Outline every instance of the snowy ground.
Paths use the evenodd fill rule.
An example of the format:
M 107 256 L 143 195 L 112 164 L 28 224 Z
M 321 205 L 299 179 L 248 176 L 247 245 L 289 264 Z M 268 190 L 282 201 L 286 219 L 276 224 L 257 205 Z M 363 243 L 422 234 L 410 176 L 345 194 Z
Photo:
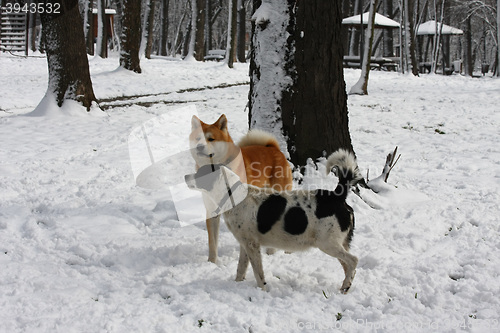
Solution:
M 344 275 L 339 262 L 316 250 L 300 253 L 263 256 L 270 293 L 259 290 L 250 270 L 246 282 L 234 283 L 238 253 L 238 243 L 224 225 L 221 230 L 218 266 L 207 262 L 207 236 L 203 222 L 183 227 L 166 188 L 151 190 L 135 185 L 128 152 L 128 135 L 142 123 L 161 115 L 167 122 L 169 145 L 185 146 L 189 130 L 178 124 L 179 108 L 195 104 L 200 118 L 208 122 L 216 120 L 221 113 L 228 115 L 230 131 L 235 139 L 245 134 L 248 67 L 240 64 L 232 71 L 217 63 L 188 63 L 164 59 L 142 60 L 143 74 L 139 75 L 117 69 L 117 58 L 89 60 L 95 93 L 107 108 L 106 114 L 32 117 L 28 115 L 45 95 L 47 80 L 45 58 L 22 58 L 0 53 L 0 309 L 0 332 L 298 332 L 302 331 L 397 332 L 498 332 L 500 325 L 500 225 L 498 220 L 500 196 L 500 79 L 425 75 L 419 78 L 384 72 L 370 72 L 369 96 L 349 96 L 351 136 L 363 174 L 369 169 L 371 179 L 379 175 L 387 154 L 397 145 L 402 156 L 389 178 L 390 186 L 377 195 L 364 192 L 366 203 L 353 194 L 348 198 L 357 215 L 352 251 L 360 260 L 353 286 L 346 296 L 338 291 Z M 360 71 L 346 69 L 347 90 L 357 81 Z M 178 170 L 181 175 L 192 170 Z M 207 89 L 226 85 L 231 87 Z

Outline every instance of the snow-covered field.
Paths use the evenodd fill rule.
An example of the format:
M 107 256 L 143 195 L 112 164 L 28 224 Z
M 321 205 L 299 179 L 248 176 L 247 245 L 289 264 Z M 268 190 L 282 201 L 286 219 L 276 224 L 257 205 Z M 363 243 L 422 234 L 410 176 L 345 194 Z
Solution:
M 345 296 L 338 291 L 344 274 L 338 261 L 317 250 L 290 254 L 280 252 L 262 258 L 270 292 L 259 290 L 250 269 L 244 282 L 234 283 L 239 247 L 231 233 L 222 225 L 218 265 L 207 262 L 207 236 L 203 222 L 187 225 L 180 223 L 167 186 L 152 190 L 136 185 L 129 157 L 128 139 L 131 132 L 146 121 L 162 115 L 169 146 L 184 149 L 190 129 L 182 123 L 179 108 L 195 105 L 200 118 L 211 123 L 223 112 L 229 118 L 229 129 L 236 140 L 246 132 L 247 120 L 248 66 L 239 64 L 232 71 L 221 64 L 174 61 L 167 59 L 142 60 L 143 75 L 117 70 L 118 58 L 89 60 L 96 97 L 105 100 L 106 114 L 57 115 L 51 112 L 42 117 L 29 116 L 45 94 L 47 82 L 46 60 L 42 58 L 21 58 L 2 53 L 0 57 L 0 314 L 0 332 L 299 332 L 303 331 L 396 332 L 498 332 L 500 328 L 500 229 L 498 205 L 500 201 L 500 79 L 426 75 L 419 78 L 387 72 L 370 72 L 369 96 L 349 96 L 350 129 L 360 168 L 372 178 L 379 176 L 387 154 L 397 145 L 402 156 L 389 177 L 389 186 L 378 194 L 363 192 L 365 201 L 352 194 L 348 199 L 356 214 L 356 228 L 351 250 L 360 260 L 351 291 Z M 357 81 L 360 71 L 345 70 L 347 90 Z M 324 181 L 317 175 L 310 175 L 309 183 Z M 177 176 L 192 172 L 179 168 Z

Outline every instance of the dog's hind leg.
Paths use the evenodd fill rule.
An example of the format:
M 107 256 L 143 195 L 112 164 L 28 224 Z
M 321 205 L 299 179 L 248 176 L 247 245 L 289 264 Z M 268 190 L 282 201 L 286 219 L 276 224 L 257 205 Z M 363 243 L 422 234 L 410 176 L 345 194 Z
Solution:
M 215 216 L 217 217 L 207 218 L 206 223 L 208 234 L 209 252 L 209 256 L 208 260 L 216 264 L 218 255 L 218 241 L 220 221 L 220 216 Z
M 240 252 L 238 265 L 236 277 L 236 281 L 243 281 L 245 278 L 249 262 L 249 258 L 244 247 L 240 245 Z
M 338 259 L 342 266 L 344 270 L 345 274 L 345 278 L 340 289 L 343 294 L 347 293 L 351 286 L 356 272 L 356 268 L 358 261 L 357 257 L 356 257 L 345 250 L 341 244 L 332 243 L 320 248 L 320 250 Z
M 264 275 L 262 262 L 262 258 L 260 250 L 260 244 L 254 241 L 248 241 L 243 243 L 243 246 L 246 252 L 253 269 L 254 275 L 257 281 L 258 286 L 265 291 L 267 290 Z

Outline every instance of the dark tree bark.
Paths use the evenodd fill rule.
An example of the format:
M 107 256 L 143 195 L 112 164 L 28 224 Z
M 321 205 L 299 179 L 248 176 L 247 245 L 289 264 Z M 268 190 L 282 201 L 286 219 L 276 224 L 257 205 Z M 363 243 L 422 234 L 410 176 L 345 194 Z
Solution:
M 472 42 L 471 19 L 469 15 L 465 20 L 464 33 L 464 68 L 464 72 L 466 76 L 470 76 L 471 78 L 473 75 L 472 46 Z
M 168 54 L 168 25 L 169 21 L 168 18 L 168 14 L 169 0 L 162 0 L 162 9 L 161 30 L 161 40 L 160 55 L 165 56 L 169 55 Z
M 108 56 L 107 44 L 108 40 L 107 19 L 105 14 L 106 0 L 97 0 L 98 20 L 98 30 L 97 47 L 97 51 L 98 55 L 102 58 L 107 58 Z
M 287 145 L 291 160 L 296 166 L 305 165 L 308 158 L 317 158 L 341 148 L 353 151 L 348 124 L 347 98 L 343 73 L 343 49 L 341 37 L 342 1 L 331 1 L 317 0 L 297 2 L 292 0 L 284 0 L 275 5 L 279 7 L 287 6 L 290 17 L 281 31 L 286 40 L 284 44 L 272 42 L 278 46 L 277 54 L 285 53 L 283 70 L 288 74 L 281 84 L 281 90 L 277 92 L 275 87 L 267 87 L 265 75 L 276 76 L 275 59 L 257 54 L 266 50 L 258 36 L 284 23 L 263 20 L 255 22 L 255 35 L 253 39 L 251 71 L 250 120 L 251 127 L 278 127 L 281 119 L 283 132 L 287 140 Z M 275 103 L 262 104 L 261 100 L 266 98 L 266 89 L 273 95 L 267 98 L 275 98 Z M 271 124 L 258 123 L 264 119 Z M 266 112 L 271 113 L 265 117 L 261 115 Z
M 120 64 L 125 69 L 133 71 L 137 73 L 141 73 L 139 54 L 142 34 L 141 23 L 141 2 L 134 0 L 123 0 L 123 6 L 122 29 L 121 41 Z
M 245 50 L 246 38 L 246 13 L 244 4 L 244 0 L 238 0 L 237 17 L 238 17 L 237 24 L 237 50 L 236 54 L 238 62 L 242 63 L 246 62 Z
M 90 77 L 85 41 L 82 18 L 79 11 L 78 0 L 61 0 L 61 11 L 57 14 L 53 13 L 49 14 L 45 13 L 41 14 L 41 20 L 44 33 L 44 42 L 48 65 L 49 75 L 48 93 L 54 93 L 57 104 L 60 108 L 66 99 L 76 100 L 89 110 L 93 101 L 96 101 Z
M 227 37 L 228 39 L 227 43 L 226 56 L 226 61 L 229 68 L 233 68 L 234 58 L 235 60 L 236 51 L 237 15 L 237 0 L 229 0 L 230 2 L 229 10 L 228 27 Z
M 212 38 L 213 32 L 211 19 L 212 13 L 212 0 L 206 0 L 205 17 L 205 41 L 206 49 L 207 51 L 212 49 Z
M 394 57 L 393 46 L 393 29 L 391 28 L 386 28 L 388 29 L 383 29 L 383 56 L 386 57 Z M 384 15 L 390 18 L 393 18 L 393 1 L 391 0 L 383 0 L 383 3 Z
M 90 55 L 94 55 L 95 50 L 94 49 L 94 23 L 93 8 L 93 4 L 94 0 L 89 0 L 87 6 L 87 10 L 85 14 L 86 16 L 86 20 L 87 26 L 85 27 L 85 31 L 86 43 L 87 53 Z
M 415 17 L 414 13 L 415 5 L 414 0 L 407 0 L 407 4 L 409 9 L 408 13 L 409 35 L 409 41 L 410 45 L 409 46 L 410 58 L 412 70 L 412 74 L 415 76 L 419 76 L 419 68 L 417 59 L 416 42 L 416 37 L 414 28 L 415 24 Z
M 206 4 L 206 0 L 196 0 L 197 4 L 196 19 L 196 32 L 194 56 L 197 61 L 204 61 L 205 52 L 205 22 L 206 16 L 205 12 Z
M 29 14 L 29 24 L 28 37 L 27 35 L 28 40 L 28 44 L 29 50 L 34 51 L 32 52 L 36 51 L 36 27 L 37 21 L 36 23 L 37 17 L 37 13 L 35 12 Z
M 151 59 L 152 48 L 153 44 L 153 37 L 154 19 L 156 11 L 156 6 L 157 0 L 150 0 L 148 6 L 148 16 L 147 16 L 145 29 L 147 33 L 146 38 L 145 56 L 147 59 Z

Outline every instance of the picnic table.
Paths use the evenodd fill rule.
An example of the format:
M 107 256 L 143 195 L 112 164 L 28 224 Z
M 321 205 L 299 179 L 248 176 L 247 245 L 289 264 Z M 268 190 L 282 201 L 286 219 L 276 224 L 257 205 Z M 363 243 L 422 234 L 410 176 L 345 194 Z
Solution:
M 209 50 L 207 56 L 204 57 L 204 60 L 213 61 L 217 61 L 217 62 L 222 60 L 225 58 L 226 50 Z
M 395 57 L 370 57 L 370 65 L 371 69 L 384 70 L 389 71 L 393 70 L 397 70 L 399 63 L 399 58 Z M 361 68 L 361 60 L 359 56 L 343 56 L 343 64 L 345 68 Z

